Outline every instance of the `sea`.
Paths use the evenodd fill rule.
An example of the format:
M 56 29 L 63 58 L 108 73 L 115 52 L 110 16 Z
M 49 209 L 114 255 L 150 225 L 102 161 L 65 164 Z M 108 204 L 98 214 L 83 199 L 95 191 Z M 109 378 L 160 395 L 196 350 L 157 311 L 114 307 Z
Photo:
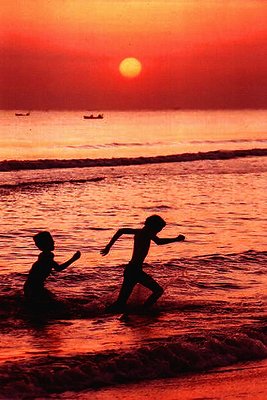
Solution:
M 267 273 L 266 229 L 267 225 L 267 110 L 218 111 L 185 111 L 181 110 L 116 112 L 99 110 L 105 118 L 92 120 L 83 118 L 90 111 L 31 111 L 29 116 L 15 116 L 21 109 L 0 112 L 0 346 L 0 399 L 144 399 L 148 400 L 205 399 L 265 399 L 267 395 Z M 119 228 L 141 228 L 146 218 L 154 213 L 159 215 L 168 223 L 158 236 L 168 238 L 183 234 L 186 241 L 160 246 L 152 243 L 143 268 L 164 288 L 164 294 L 150 311 L 142 312 L 142 304 L 150 293 L 138 284 L 128 302 L 129 314 L 107 314 L 106 307 L 116 299 L 123 277 L 123 269 L 132 256 L 133 236 L 124 234 L 115 244 L 108 255 L 102 256 L 100 252 Z M 24 300 L 22 287 L 39 252 L 31 237 L 43 229 L 52 233 L 55 241 L 55 261 L 66 262 L 76 251 L 81 250 L 81 258 L 62 272 L 54 272 L 47 280 L 46 287 L 55 295 L 52 305 L 31 309 Z

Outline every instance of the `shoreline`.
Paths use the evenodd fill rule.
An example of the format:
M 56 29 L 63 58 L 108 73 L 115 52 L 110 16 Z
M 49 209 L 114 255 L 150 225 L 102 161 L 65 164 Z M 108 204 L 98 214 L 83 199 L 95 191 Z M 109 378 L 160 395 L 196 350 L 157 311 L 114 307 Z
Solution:
M 82 354 L 66 355 L 43 355 L 30 359 L 24 359 L 2 362 L 0 366 L 0 379 L 2 383 L 0 390 L 0 398 L 11 394 L 15 399 L 21 395 L 21 383 L 27 374 L 27 380 L 24 384 L 23 391 L 30 398 L 33 394 L 43 398 L 52 393 L 70 393 L 85 392 L 95 393 L 120 392 L 126 387 L 128 392 L 132 388 L 132 396 L 127 396 L 128 400 L 139 398 L 154 399 L 159 389 L 165 390 L 166 386 L 165 382 L 174 381 L 176 391 L 177 382 L 185 382 L 185 390 L 189 380 L 199 380 L 202 375 L 208 376 L 207 384 L 214 380 L 215 372 L 224 371 L 232 373 L 240 370 L 240 365 L 251 365 L 261 362 L 267 367 L 267 354 L 265 330 L 263 326 L 228 331 L 226 335 L 215 332 L 190 336 L 186 335 L 174 340 L 174 338 L 165 339 L 160 342 L 152 340 L 150 345 L 146 344 L 133 349 L 130 347 L 124 351 L 107 350 L 98 352 L 87 352 Z M 155 390 L 155 382 L 164 382 L 160 387 Z M 135 397 L 138 390 L 143 397 Z M 110 397 L 98 397 L 105 400 Z M 68 396 L 68 400 L 75 397 Z
M 267 393 L 267 359 L 263 361 L 239 364 L 232 367 L 213 370 L 206 373 L 185 376 L 177 378 L 164 379 L 136 384 L 118 386 L 110 388 L 92 391 L 86 391 L 78 393 L 66 392 L 58 396 L 57 399 L 80 400 L 87 400 L 91 399 L 98 400 L 111 400 L 115 399 L 126 400 L 160 400 L 164 398 L 166 400 L 176 400 L 179 398 L 185 400 L 207 399 L 212 400 L 235 400 L 241 398 L 244 400 L 265 400 Z
M 236 158 L 253 157 L 262 157 L 267 156 L 267 148 L 253 148 L 255 149 L 233 150 L 218 150 L 205 152 L 189 153 L 185 153 L 170 155 L 145 157 L 141 156 L 137 157 L 99 158 L 93 159 L 89 158 L 85 159 L 49 159 L 27 160 L 6 160 L 0 161 L 0 172 L 7 172 L 25 170 L 61 169 L 74 168 L 103 167 L 110 167 L 136 165 L 154 164 L 180 162 L 186 162 L 208 160 L 228 160 Z

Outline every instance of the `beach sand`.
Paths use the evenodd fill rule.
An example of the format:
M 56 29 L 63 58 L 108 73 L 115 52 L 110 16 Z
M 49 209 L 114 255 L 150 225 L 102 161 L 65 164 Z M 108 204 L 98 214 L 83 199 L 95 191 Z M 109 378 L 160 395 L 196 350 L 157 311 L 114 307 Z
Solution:
M 93 391 L 86 391 L 78 393 L 68 392 L 56 397 L 59 399 L 68 399 L 85 400 L 89 399 L 100 400 L 161 400 L 176 400 L 180 399 L 185 400 L 234 400 L 238 399 L 247 400 L 265 400 L 267 396 L 267 360 L 253 363 L 244 363 L 211 371 L 206 373 L 161 380 L 156 380 L 148 382 L 128 385 L 123 385 L 110 388 Z

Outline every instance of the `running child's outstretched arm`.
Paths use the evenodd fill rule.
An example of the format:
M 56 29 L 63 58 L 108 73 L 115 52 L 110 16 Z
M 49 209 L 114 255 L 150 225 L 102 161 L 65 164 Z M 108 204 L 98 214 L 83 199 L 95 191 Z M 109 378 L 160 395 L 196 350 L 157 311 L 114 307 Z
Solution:
M 179 235 L 175 238 L 160 238 L 156 235 L 151 238 L 157 245 L 162 245 L 171 243 L 183 241 L 185 240 L 185 236 L 183 235 Z
M 77 251 L 69 260 L 61 264 L 59 264 L 55 262 L 53 266 L 56 271 L 60 272 L 67 268 L 69 266 L 73 263 L 80 258 L 81 254 L 80 251 Z
M 137 230 L 138 229 L 126 228 L 122 228 L 118 230 L 111 239 L 109 243 L 107 244 L 105 248 L 100 251 L 100 253 L 104 256 L 108 254 L 110 250 L 110 249 L 115 242 L 124 234 L 136 234 Z

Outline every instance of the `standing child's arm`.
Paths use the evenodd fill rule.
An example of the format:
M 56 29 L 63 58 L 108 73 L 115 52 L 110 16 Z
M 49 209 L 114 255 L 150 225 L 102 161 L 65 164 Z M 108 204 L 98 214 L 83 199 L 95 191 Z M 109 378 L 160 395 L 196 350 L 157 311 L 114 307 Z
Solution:
M 183 241 L 185 240 L 185 236 L 183 235 L 179 235 L 175 238 L 160 238 L 156 236 L 154 236 L 150 239 L 152 240 L 158 245 L 162 245 L 171 243 Z
M 55 270 L 60 272 L 61 271 L 65 269 L 69 266 L 74 262 L 79 259 L 81 255 L 80 251 L 77 251 L 69 260 L 61 264 L 57 264 L 55 261 L 53 266 Z
M 110 250 L 110 249 L 115 242 L 124 234 L 135 234 L 137 231 L 137 229 L 127 228 L 122 228 L 117 231 L 111 239 L 109 243 L 107 244 L 105 248 L 100 251 L 100 253 L 104 256 L 108 254 Z

